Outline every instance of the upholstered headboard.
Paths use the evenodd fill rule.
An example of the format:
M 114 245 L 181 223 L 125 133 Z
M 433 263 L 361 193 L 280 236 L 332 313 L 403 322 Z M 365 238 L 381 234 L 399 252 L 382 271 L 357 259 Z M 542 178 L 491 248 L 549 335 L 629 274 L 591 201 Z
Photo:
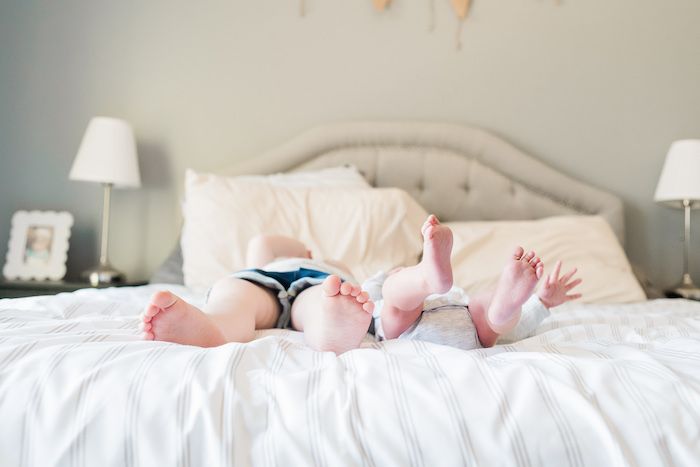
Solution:
M 577 214 L 600 215 L 609 222 L 620 242 L 624 245 L 623 203 L 616 196 L 581 182 L 559 172 L 521 151 L 489 132 L 469 126 L 443 123 L 397 122 L 355 122 L 330 124 L 314 128 L 263 155 L 218 171 L 226 175 L 261 174 L 315 169 L 350 164 L 357 166 L 374 187 L 398 187 L 407 191 L 430 212 L 434 213 L 444 221 L 535 219 L 558 215 Z M 152 282 L 182 283 L 182 260 L 179 244 L 160 269 L 153 275 Z
M 223 170 L 224 175 L 257 174 L 316 169 L 352 163 L 359 168 L 374 187 L 398 187 L 407 191 L 429 211 L 436 214 L 445 221 L 472 220 L 503 220 L 534 219 L 556 215 L 575 214 L 597 214 L 608 220 L 620 241 L 624 244 L 623 203 L 616 196 L 581 182 L 559 172 L 528 155 L 487 131 L 463 125 L 440 123 L 355 122 L 332 124 L 314 128 L 261 156 Z

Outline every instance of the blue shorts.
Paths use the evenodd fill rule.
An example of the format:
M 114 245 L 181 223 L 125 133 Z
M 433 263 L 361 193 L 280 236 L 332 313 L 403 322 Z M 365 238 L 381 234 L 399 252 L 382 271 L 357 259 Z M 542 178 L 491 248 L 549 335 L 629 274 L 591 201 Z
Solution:
M 276 292 L 280 306 L 280 315 L 276 327 L 283 329 L 291 327 L 291 307 L 296 297 L 303 291 L 312 286 L 321 284 L 330 273 L 304 268 L 299 268 L 295 270 L 280 272 L 267 271 L 262 269 L 250 269 L 239 271 L 233 274 L 232 277 L 243 279 Z

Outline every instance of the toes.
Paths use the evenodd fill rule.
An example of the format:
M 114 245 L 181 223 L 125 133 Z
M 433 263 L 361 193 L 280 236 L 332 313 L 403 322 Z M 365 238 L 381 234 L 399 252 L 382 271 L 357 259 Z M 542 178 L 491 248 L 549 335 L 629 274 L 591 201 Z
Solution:
M 144 332 L 142 336 L 144 340 L 154 340 L 155 337 L 153 333 L 151 332 Z
M 350 295 L 354 297 L 358 297 L 362 291 L 361 287 L 358 285 L 353 285 Z
M 366 292 L 361 292 L 356 298 L 357 302 L 361 303 L 365 303 L 368 302 L 369 298 L 369 294 Z
M 544 269 L 543 264 L 540 262 L 535 268 L 535 272 L 537 279 L 540 279 L 542 277 Z
M 524 251 L 522 247 L 521 246 L 517 246 L 513 253 L 513 257 L 515 260 L 519 260 L 523 257 Z
M 522 256 L 522 260 L 526 262 L 530 262 L 535 256 L 535 252 L 532 250 L 525 254 L 526 255 Z
M 178 300 L 177 296 L 168 291 L 159 291 L 154 294 L 151 299 L 151 304 L 156 307 L 162 309 L 166 309 L 174 305 Z
M 140 323 L 139 324 L 139 330 L 143 332 L 146 332 L 151 331 L 152 327 L 152 324 L 150 323 L 142 322 Z
M 160 312 L 160 308 L 154 305 L 149 305 L 144 312 L 144 321 L 149 321 L 156 315 Z
M 362 305 L 363 310 L 370 314 L 372 314 L 374 309 L 374 303 L 369 301 Z
M 335 275 L 329 275 L 324 281 L 322 285 L 323 292 L 327 296 L 334 296 L 339 294 L 341 286 L 341 281 L 339 277 Z
M 350 295 L 352 291 L 353 287 L 353 285 L 347 282 L 343 282 L 341 286 L 340 287 L 340 293 L 345 296 Z

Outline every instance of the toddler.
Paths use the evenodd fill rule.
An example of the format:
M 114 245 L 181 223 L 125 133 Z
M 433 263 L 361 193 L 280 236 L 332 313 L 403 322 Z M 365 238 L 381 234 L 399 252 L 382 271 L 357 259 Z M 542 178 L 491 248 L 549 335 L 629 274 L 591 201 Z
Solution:
M 531 296 L 543 270 L 543 263 L 532 251 L 526 254 L 519 246 L 508 261 L 494 290 L 476 295 L 468 300 L 461 290 L 453 287 L 451 262 L 452 232 L 431 214 L 422 227 L 424 246 L 423 256 L 419 264 L 375 276 L 360 287 L 346 266 L 338 262 L 315 260 L 302 242 L 282 236 L 258 236 L 248 244 L 247 261 L 249 268 L 219 280 L 209 291 L 205 306 L 201 310 L 167 291 L 156 292 L 143 313 L 141 326 L 145 338 L 206 347 L 253 340 L 255 329 L 290 328 L 303 332 L 306 342 L 316 350 L 341 353 L 358 347 L 368 331 L 375 333 L 379 339 L 414 338 L 468 349 L 493 346 L 503 334 L 512 339 L 527 337 L 548 314 L 548 308 L 581 296 L 569 293 L 581 280 L 572 280 L 576 269 L 559 278 L 560 265 L 559 261 L 535 296 Z

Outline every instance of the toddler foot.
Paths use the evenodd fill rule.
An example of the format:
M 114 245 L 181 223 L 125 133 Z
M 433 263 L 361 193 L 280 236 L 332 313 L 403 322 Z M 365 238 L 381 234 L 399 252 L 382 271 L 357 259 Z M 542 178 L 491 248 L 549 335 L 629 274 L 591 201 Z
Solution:
M 304 331 L 306 340 L 312 348 L 322 351 L 332 351 L 339 354 L 358 347 L 367 332 L 374 308 L 374 304 L 369 299 L 367 292 L 363 292 L 359 286 L 348 282 L 341 283 L 339 276 L 329 275 L 321 286 L 321 306 L 322 312 L 316 320 L 305 324 Z
M 486 315 L 489 326 L 495 333 L 500 334 L 508 333 L 517 323 L 520 317 L 521 308 L 524 303 L 531 295 L 543 271 L 543 262 L 531 251 L 525 255 L 522 247 L 517 247 L 504 269 L 498 283 L 492 300 Z
M 151 301 L 142 314 L 140 327 L 146 340 L 156 340 L 203 347 L 214 347 L 226 343 L 224 336 L 216 325 L 202 311 L 168 291 L 159 291 L 152 296 Z
M 453 241 L 453 236 L 452 232 L 448 227 L 441 225 L 435 215 L 430 215 L 422 227 L 421 231 L 424 239 L 423 256 L 419 266 L 422 271 L 430 293 L 444 293 L 450 290 L 453 284 L 453 277 L 451 263 L 450 259 Z

